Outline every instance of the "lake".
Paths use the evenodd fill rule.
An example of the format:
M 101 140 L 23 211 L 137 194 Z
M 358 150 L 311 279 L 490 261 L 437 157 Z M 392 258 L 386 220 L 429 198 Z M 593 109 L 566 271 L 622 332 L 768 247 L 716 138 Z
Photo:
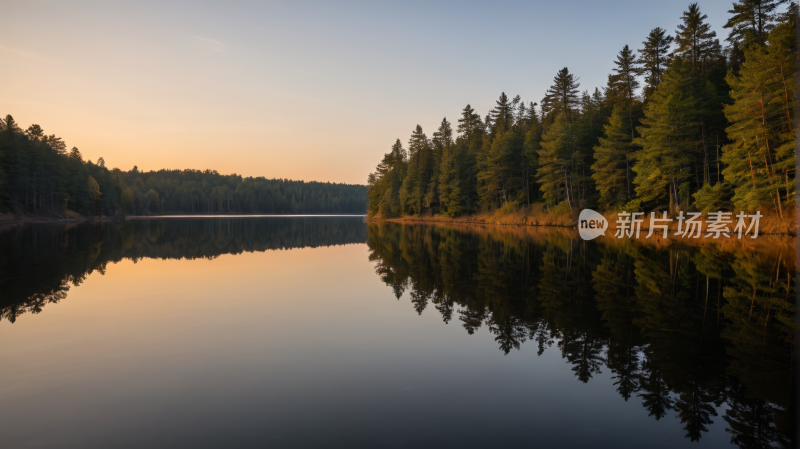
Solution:
M 38 224 L 0 230 L 0 448 L 349 447 L 777 447 L 794 445 L 795 425 L 791 338 L 794 322 L 795 238 L 764 236 L 752 241 L 689 242 L 600 239 L 584 243 L 575 230 L 552 228 L 473 227 L 365 222 L 361 217 L 175 217 L 129 220 L 124 223 Z

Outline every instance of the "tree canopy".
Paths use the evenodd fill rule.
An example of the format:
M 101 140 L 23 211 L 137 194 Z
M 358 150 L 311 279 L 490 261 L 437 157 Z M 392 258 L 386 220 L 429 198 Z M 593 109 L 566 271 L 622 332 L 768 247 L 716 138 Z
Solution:
M 661 27 L 652 28 L 638 51 L 625 44 L 613 60 L 606 87 L 581 91 L 578 76 L 565 67 L 557 72 L 539 104 L 502 92 L 484 119 L 468 103 L 461 112 L 454 138 L 450 126 L 447 117 L 430 140 L 418 124 L 409 141 L 408 157 L 392 157 L 390 152 L 369 178 L 369 215 L 385 217 L 436 214 L 451 216 L 505 209 L 511 212 L 541 202 L 547 210 L 567 211 L 597 206 L 608 210 L 695 210 L 703 212 L 733 208 L 768 211 L 781 215 L 794 204 L 794 82 L 796 53 L 796 4 L 778 0 L 741 0 L 734 4 L 726 26 L 731 32 L 724 50 L 699 5 L 692 2 L 678 19 L 673 35 Z

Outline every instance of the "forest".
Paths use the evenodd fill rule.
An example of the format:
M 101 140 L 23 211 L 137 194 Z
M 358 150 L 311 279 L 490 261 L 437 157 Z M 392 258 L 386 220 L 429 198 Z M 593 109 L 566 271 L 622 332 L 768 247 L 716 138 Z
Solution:
M 690 4 L 680 17 L 674 35 L 659 27 L 652 29 L 638 49 L 625 45 L 618 53 L 605 88 L 580 91 L 579 77 L 566 67 L 558 71 L 540 103 L 500 94 L 493 109 L 483 117 L 467 103 L 454 127 L 445 117 L 430 139 L 418 124 L 410 136 L 406 149 L 398 138 L 368 178 L 368 215 L 385 218 L 409 215 L 457 215 L 505 210 L 510 212 L 530 209 L 536 204 L 550 212 L 564 213 L 593 207 L 604 211 L 639 210 L 689 211 L 760 210 L 780 216 L 794 204 L 795 172 L 795 147 L 794 113 L 797 3 L 784 0 L 742 0 L 734 3 L 725 26 L 729 33 L 724 48 L 697 3 Z
M 107 168 L 102 156 L 95 162 L 85 160 L 77 146 L 68 150 L 64 140 L 54 135 L 46 135 L 42 127 L 35 123 L 23 131 L 11 115 L 0 119 L 0 213 L 9 212 L 16 215 L 63 216 L 73 212 L 85 215 L 113 215 L 119 207 L 128 215 L 223 213 L 246 214 L 363 214 L 366 210 L 366 186 L 324 182 L 312 182 L 221 174 L 213 170 L 161 170 L 144 172 L 135 167 L 129 171 Z
M 131 171 L 116 173 L 123 188 L 120 204 L 126 213 L 141 215 L 149 213 L 229 213 L 306 214 L 310 213 L 331 214 L 338 213 L 363 214 L 366 209 L 366 186 L 323 182 L 296 181 L 285 179 L 269 179 L 262 177 L 243 177 L 239 175 L 222 175 L 212 170 L 166 170 L 139 172 L 136 166 Z

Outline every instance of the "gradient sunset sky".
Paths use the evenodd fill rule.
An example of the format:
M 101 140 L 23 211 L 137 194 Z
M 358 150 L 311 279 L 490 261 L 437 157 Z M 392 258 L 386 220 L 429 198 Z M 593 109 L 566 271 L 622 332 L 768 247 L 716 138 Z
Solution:
M 367 176 L 398 137 L 404 145 L 418 122 L 430 138 L 444 115 L 453 123 L 468 102 L 484 117 L 501 92 L 539 103 L 557 71 L 566 66 L 580 78 L 581 90 L 604 86 L 616 55 L 626 43 L 637 50 L 649 31 L 658 25 L 673 34 L 689 1 L 437 2 L 62 2 L 0 0 L 0 115 L 11 114 L 24 129 L 34 122 L 78 148 L 91 161 L 103 156 L 108 166 L 124 169 L 196 168 L 243 175 L 365 184 Z M 724 46 L 731 0 L 698 2 Z

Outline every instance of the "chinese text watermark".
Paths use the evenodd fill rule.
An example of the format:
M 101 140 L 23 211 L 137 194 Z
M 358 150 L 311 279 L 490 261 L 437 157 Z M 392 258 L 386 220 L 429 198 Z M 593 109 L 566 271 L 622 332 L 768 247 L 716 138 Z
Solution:
M 649 214 L 649 224 L 645 238 L 648 238 L 655 234 L 659 234 L 665 239 L 668 235 L 669 226 L 674 223 L 678 225 L 673 235 L 683 238 L 699 238 L 703 236 L 707 238 L 718 239 L 722 236 L 732 239 L 732 234 L 741 239 L 743 235 L 751 234 L 750 239 L 758 236 L 761 214 L 758 210 L 753 215 L 748 215 L 743 211 L 733 217 L 733 212 L 709 212 L 706 221 L 701 220 L 701 212 L 692 212 L 684 213 L 682 210 L 676 218 L 669 218 L 666 212 L 662 212 L 660 218 L 655 211 Z M 584 209 L 579 216 L 579 233 L 584 240 L 590 240 L 605 234 L 608 227 L 608 222 L 604 216 L 590 209 Z M 640 237 L 646 217 L 644 212 L 623 212 L 617 214 L 615 238 L 629 237 Z

